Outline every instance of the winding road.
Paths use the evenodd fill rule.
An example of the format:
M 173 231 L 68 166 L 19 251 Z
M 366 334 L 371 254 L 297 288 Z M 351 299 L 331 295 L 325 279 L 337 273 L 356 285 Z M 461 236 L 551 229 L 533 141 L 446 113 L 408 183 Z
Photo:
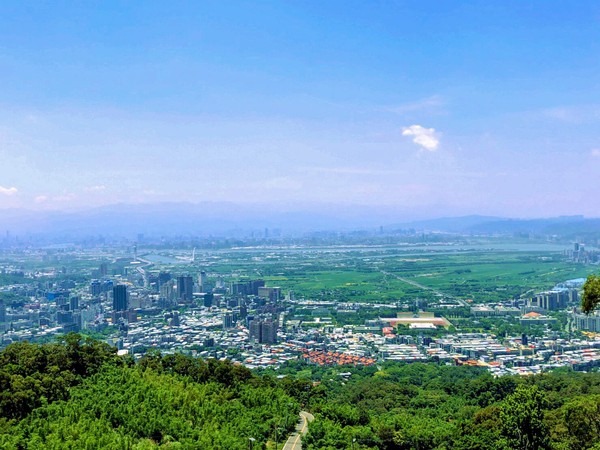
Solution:
M 308 429 L 308 423 L 313 421 L 315 416 L 305 411 L 300 411 L 300 419 L 297 425 L 295 432 L 291 434 L 283 448 L 283 450 L 301 450 L 302 448 L 301 437 L 307 433 Z

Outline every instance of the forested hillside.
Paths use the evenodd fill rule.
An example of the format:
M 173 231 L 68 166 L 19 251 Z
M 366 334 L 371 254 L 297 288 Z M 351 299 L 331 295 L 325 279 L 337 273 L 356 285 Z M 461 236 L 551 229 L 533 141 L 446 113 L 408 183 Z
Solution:
M 310 408 L 316 418 L 305 440 L 308 449 L 367 448 L 390 449 L 459 449 L 463 450 L 548 449 L 575 449 L 600 448 L 600 374 L 565 372 L 525 378 L 509 377 L 494 378 L 486 372 L 473 367 L 454 367 L 420 363 L 401 366 L 390 364 L 381 368 L 365 369 L 353 375 L 346 381 L 336 380 L 331 373 L 318 374 L 324 380 L 316 390 L 322 395 L 313 395 Z
M 213 360 L 207 362 L 178 355 L 151 354 L 135 364 L 132 359 L 116 357 L 112 348 L 94 341 L 81 342 L 78 335 L 70 335 L 65 343 L 43 345 L 13 344 L 0 354 L 0 386 L 1 392 L 0 449 L 30 448 L 34 449 L 95 448 L 118 449 L 173 448 L 192 449 L 248 449 L 249 438 L 255 438 L 259 446 L 273 438 L 277 427 L 282 435 L 293 429 L 297 420 L 300 405 L 270 378 L 259 378 L 243 367 Z
M 481 369 L 427 364 L 385 364 L 379 367 L 347 368 L 322 368 L 295 362 L 277 372 L 253 373 L 241 366 L 213 360 L 204 361 L 180 355 L 149 354 L 137 362 L 130 358 L 116 356 L 114 348 L 76 335 L 70 335 L 61 343 L 38 345 L 25 343 L 13 344 L 0 353 L 0 449 L 148 449 L 155 448 L 243 450 L 249 448 L 250 438 L 254 438 L 254 449 L 275 448 L 276 432 L 280 444 L 295 426 L 300 408 L 309 409 L 316 416 L 304 441 L 304 449 L 503 449 L 600 449 L 600 373 L 585 374 L 566 371 L 527 378 L 494 378 Z

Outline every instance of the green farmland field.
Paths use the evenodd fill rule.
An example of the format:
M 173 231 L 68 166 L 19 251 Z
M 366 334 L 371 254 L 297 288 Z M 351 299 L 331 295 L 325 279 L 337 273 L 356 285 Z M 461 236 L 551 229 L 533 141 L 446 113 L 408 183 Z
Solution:
M 571 279 L 584 277 L 597 271 L 596 267 L 576 264 L 567 261 L 561 252 L 554 246 L 537 245 L 518 249 L 465 248 L 402 248 L 386 247 L 340 248 L 335 247 L 286 250 L 258 250 L 254 253 L 247 251 L 239 253 L 229 252 L 218 262 L 212 264 L 210 270 L 221 274 L 228 281 L 244 278 L 264 278 L 269 286 L 280 286 L 284 292 L 291 290 L 297 298 L 376 303 L 387 303 L 410 300 L 417 297 L 427 299 L 443 296 L 450 298 L 454 297 L 479 303 L 505 300 L 551 288 L 556 284 Z

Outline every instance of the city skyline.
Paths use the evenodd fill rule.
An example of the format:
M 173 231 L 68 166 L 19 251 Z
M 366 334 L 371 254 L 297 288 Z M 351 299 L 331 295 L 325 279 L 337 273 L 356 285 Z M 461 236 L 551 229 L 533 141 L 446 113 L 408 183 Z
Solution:
M 85 209 L 119 203 L 224 202 L 294 206 L 327 209 L 328 205 L 394 207 L 422 218 L 479 213 L 507 217 L 546 217 L 575 214 L 597 217 L 600 204 L 595 194 L 600 162 L 600 86 L 597 82 L 600 6 L 592 2 L 567 2 L 489 3 L 390 2 L 375 4 L 344 2 L 191 4 L 171 3 L 68 5 L 5 3 L 0 7 L 0 167 L 0 209 L 57 210 Z

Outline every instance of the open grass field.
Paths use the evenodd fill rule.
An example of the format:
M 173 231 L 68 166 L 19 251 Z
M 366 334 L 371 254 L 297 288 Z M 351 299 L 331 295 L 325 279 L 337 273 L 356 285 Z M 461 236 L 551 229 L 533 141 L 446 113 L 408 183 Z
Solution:
M 212 264 L 210 270 L 222 274 L 228 281 L 241 277 L 264 278 L 268 285 L 281 287 L 286 292 L 291 289 L 297 298 L 376 303 L 389 303 L 413 299 L 417 297 L 429 299 L 443 295 L 480 303 L 504 300 L 551 288 L 556 284 L 565 280 L 584 277 L 598 271 L 597 267 L 569 263 L 555 246 L 548 246 L 546 250 L 538 244 L 529 249 L 455 248 L 439 248 L 411 249 L 379 247 L 367 247 L 359 249 L 336 248 L 293 250 L 244 252 L 237 254 L 231 251 Z
M 429 260 L 395 265 L 390 261 L 387 271 L 449 295 L 464 299 L 471 299 L 475 302 L 485 302 L 517 297 L 531 290 L 543 290 L 552 288 L 555 284 L 570 279 L 585 277 L 596 270 L 592 267 L 572 264 L 565 261 L 561 254 L 536 252 L 527 253 L 470 252 L 458 255 L 437 255 Z

